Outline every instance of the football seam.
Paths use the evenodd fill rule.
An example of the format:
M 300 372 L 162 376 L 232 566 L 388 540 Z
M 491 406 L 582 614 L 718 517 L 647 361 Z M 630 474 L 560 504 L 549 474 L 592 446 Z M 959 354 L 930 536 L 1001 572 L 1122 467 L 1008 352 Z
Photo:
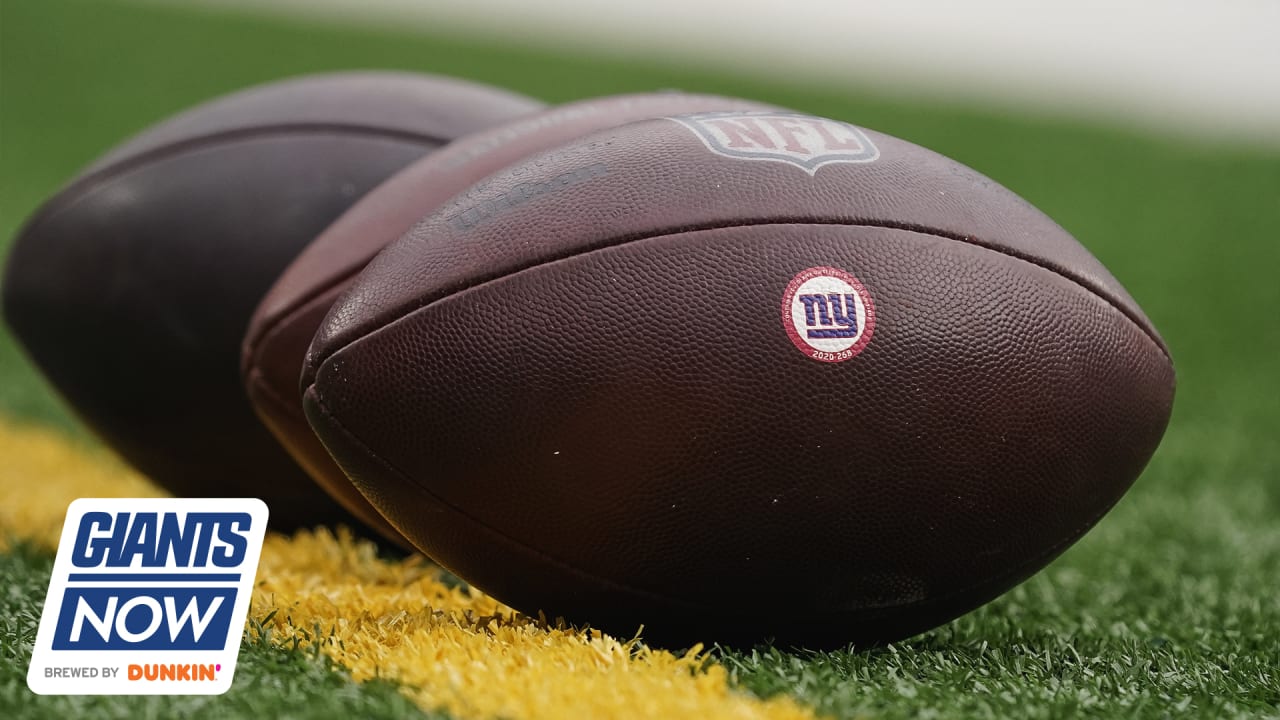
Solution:
M 1054 267 L 989 246 L 972 238 L 901 223 L 844 222 L 815 220 L 791 221 L 774 219 L 698 226 L 683 226 L 649 234 L 621 236 L 609 245 L 599 244 L 485 277 L 409 309 L 315 361 L 304 381 L 305 390 L 332 425 L 369 458 L 385 468 L 404 483 L 428 495 L 508 545 L 515 546 L 573 574 L 627 592 L 702 611 L 710 609 L 699 604 L 669 597 L 623 584 L 574 567 L 546 552 L 506 535 L 410 479 L 409 475 L 371 449 L 331 413 L 314 381 L 321 367 L 340 353 L 418 312 L 446 299 L 524 272 L 596 252 L 636 242 L 686 233 L 745 227 L 776 225 L 827 225 L 895 229 L 957 241 L 1025 262 L 1064 278 L 1103 301 L 1132 322 L 1167 359 L 1168 353 L 1161 343 L 1121 307 L 1080 279 L 1065 274 Z M 1044 559 L 1054 557 L 1077 540 L 1103 517 L 1120 500 L 1118 495 L 1063 538 L 1007 572 L 996 577 L 917 602 L 901 605 L 874 605 L 839 613 L 856 613 L 897 610 L 926 607 L 1015 578 L 1029 577 L 1028 568 L 1037 568 Z
M 707 605 L 631 586 L 576 567 L 545 551 L 505 534 L 413 480 L 396 465 L 372 450 L 367 444 L 347 428 L 329 409 L 317 388 L 312 383 L 307 393 L 332 427 L 338 431 L 357 449 L 368 458 L 384 468 L 403 483 L 432 498 L 439 504 L 466 519 L 501 543 L 527 552 L 572 575 L 637 596 L 651 598 L 671 606 L 683 607 L 700 612 L 718 611 L 715 604 Z M 1040 568 L 1078 540 L 1116 505 L 1125 493 L 1121 493 L 1074 528 L 1061 539 L 1004 573 L 942 594 L 904 604 L 869 605 L 855 609 L 824 611 L 829 615 L 844 615 L 864 613 L 879 614 L 930 607 L 981 589 L 1002 586 L 1012 578 L 1015 585 L 1035 574 Z M 954 614 L 947 621 L 959 616 Z
M 259 368 L 263 352 L 286 327 L 297 317 L 310 309 L 315 301 L 360 273 L 369 261 L 362 265 L 348 269 L 322 286 L 309 290 L 298 298 L 286 305 L 284 311 L 274 313 L 272 319 L 262 325 L 257 332 L 246 335 L 241 373 L 247 379 L 248 375 Z M 300 367 L 299 385 L 301 383 L 301 367 Z
M 373 451 L 367 444 L 353 433 L 330 412 L 318 390 L 313 385 L 308 388 L 309 394 L 319 412 L 323 413 L 332 428 L 336 429 L 359 451 L 409 486 L 431 497 L 438 503 L 470 521 L 505 544 L 520 548 L 573 575 L 623 591 L 653 598 L 657 600 L 698 607 L 682 601 L 675 601 L 659 594 L 631 587 L 593 574 L 575 567 L 545 552 L 513 538 L 474 517 L 423 486 L 410 480 L 409 476 L 392 463 Z
M 532 269 L 600 251 L 642 241 L 689 233 L 726 229 L 780 225 L 803 225 L 881 228 L 906 231 L 964 243 L 1038 267 L 1071 282 L 1107 304 L 1136 326 L 1169 363 L 1172 359 L 1166 345 L 1141 318 L 1092 283 L 1055 264 L 1047 263 L 1028 255 L 996 246 L 973 237 L 916 224 L 873 220 L 844 221 L 815 218 L 788 218 L 787 217 L 681 226 L 645 233 L 637 233 L 617 236 L 561 254 L 544 258 L 494 274 L 481 275 L 465 286 L 451 288 L 448 292 L 402 309 L 398 314 L 365 331 L 326 354 L 311 359 L 311 363 L 304 367 L 303 386 L 311 385 L 321 366 L 330 358 L 351 346 L 432 305 L 453 296 Z
M 377 254 L 373 253 L 357 266 L 346 268 L 342 273 L 323 285 L 309 290 L 287 304 L 253 336 L 246 338 L 246 344 L 251 350 L 248 355 L 251 362 L 256 361 L 259 345 L 266 344 L 281 325 L 285 324 L 304 310 L 317 298 L 360 273 Z M 509 144 L 525 141 L 538 132 L 561 127 L 576 121 L 572 115 L 562 120 L 556 115 L 557 122 L 542 125 L 525 133 L 504 138 L 496 144 L 482 149 L 465 158 L 455 167 L 464 167 L 473 161 L 487 159 L 488 155 Z M 599 117 L 613 111 L 615 105 L 629 106 L 656 95 L 642 92 L 619 95 L 607 99 L 595 98 L 585 102 L 600 103 L 609 107 L 595 111 Z M 678 92 L 662 99 L 692 102 L 691 106 L 700 106 L 703 100 L 712 99 L 740 102 L 729 98 L 712 94 Z M 541 118 L 545 123 L 548 116 L 566 109 L 580 109 L 580 103 L 569 104 L 549 109 L 521 119 L 527 122 Z M 672 107 L 671 114 L 686 112 L 689 108 L 681 109 Z M 241 370 L 246 374 L 251 368 L 247 366 Z M 423 216 L 428 217 L 436 211 L 430 211 Z
M 78 177 L 64 187 L 28 221 L 18 235 L 22 236 L 34 230 L 44 221 L 55 216 L 94 186 L 157 161 L 177 157 L 186 153 L 236 141 L 291 134 L 296 135 L 339 134 L 380 139 L 398 140 L 421 145 L 445 145 L 450 141 L 442 137 L 368 125 L 344 123 L 291 123 L 226 130 L 172 142 L 144 151 Z
M 271 383 L 267 382 L 264 373 L 257 367 L 253 367 L 244 375 L 243 382 L 247 391 L 251 389 L 260 393 L 291 419 L 305 418 L 298 403 L 291 402 L 277 391 Z M 251 403 L 254 407 L 255 413 L 258 409 L 256 403 Z

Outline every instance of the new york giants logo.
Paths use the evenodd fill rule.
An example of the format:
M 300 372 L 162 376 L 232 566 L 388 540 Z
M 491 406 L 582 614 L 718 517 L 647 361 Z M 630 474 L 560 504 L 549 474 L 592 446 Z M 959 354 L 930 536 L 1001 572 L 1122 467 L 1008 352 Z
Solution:
M 758 160 L 788 163 L 814 175 L 821 166 L 832 163 L 869 163 L 879 158 L 879 151 L 863 131 L 851 124 L 825 118 L 785 112 L 710 112 L 684 115 L 668 118 L 690 129 L 714 153 L 735 159 Z
M 875 308 L 870 295 L 864 286 L 852 275 L 837 268 L 821 266 L 806 269 L 795 276 L 784 290 L 781 309 L 783 326 L 794 345 L 811 358 L 824 362 L 841 362 L 857 355 L 871 340 L 875 323 Z

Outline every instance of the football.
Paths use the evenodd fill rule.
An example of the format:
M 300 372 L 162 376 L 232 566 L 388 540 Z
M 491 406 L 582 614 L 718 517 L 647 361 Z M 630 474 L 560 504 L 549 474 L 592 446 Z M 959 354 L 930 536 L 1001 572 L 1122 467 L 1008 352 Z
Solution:
M 721 112 L 648 120 L 590 135 L 511 167 L 444 207 L 380 253 L 333 306 L 309 350 L 303 382 L 308 420 L 353 482 L 406 538 L 449 570 L 516 608 L 628 635 L 641 626 L 652 643 L 775 641 L 812 647 L 893 641 L 943 623 L 993 598 L 1041 568 L 1089 529 L 1127 491 L 1159 443 L 1171 411 L 1176 379 L 1166 344 L 1122 285 L 1066 231 L 1006 188 L 956 162 L 907 142 L 836 120 L 777 112 Z
M 130 463 L 177 496 L 250 496 L 267 501 L 274 527 L 286 529 L 350 518 L 293 461 L 255 417 L 239 381 L 239 348 L 252 311 L 285 266 L 328 224 L 368 190 L 408 164 L 457 137 L 539 108 L 541 103 L 498 89 L 440 77 L 403 73 L 367 72 L 308 76 L 253 88 L 206 103 L 153 127 L 105 155 L 43 205 L 21 229 L 8 260 L 3 289 L 3 315 L 30 357 L 80 417 Z
M 764 104 L 731 98 L 674 92 L 614 96 L 578 101 L 522 117 L 463 138 L 415 162 L 364 196 L 309 245 L 282 274 L 253 314 L 241 353 L 244 385 L 258 415 L 303 467 L 337 500 L 367 524 L 403 546 L 409 544 L 370 505 L 335 464 L 308 425 L 302 409 L 299 378 L 307 348 L 333 302 L 376 253 L 410 229 L 413 224 L 488 175 L 536 152 L 551 148 L 590 132 L 645 118 L 700 111 L 767 109 Z

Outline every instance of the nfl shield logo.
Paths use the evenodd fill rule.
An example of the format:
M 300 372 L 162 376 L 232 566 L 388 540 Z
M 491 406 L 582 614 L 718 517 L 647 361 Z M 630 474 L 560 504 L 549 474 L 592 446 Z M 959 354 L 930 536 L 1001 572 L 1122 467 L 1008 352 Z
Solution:
M 731 158 L 790 163 L 814 175 L 819 167 L 832 163 L 869 163 L 879 158 L 879 151 L 861 129 L 847 123 L 808 115 L 778 112 L 712 112 L 685 115 L 668 118 L 693 131 L 712 152 Z

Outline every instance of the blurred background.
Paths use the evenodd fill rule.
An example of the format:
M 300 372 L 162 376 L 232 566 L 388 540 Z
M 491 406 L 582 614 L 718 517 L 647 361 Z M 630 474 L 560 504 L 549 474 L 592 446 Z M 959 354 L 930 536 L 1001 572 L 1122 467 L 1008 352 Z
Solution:
M 870 90 L 893 97 L 975 103 L 994 109 L 1106 120 L 1188 134 L 1206 131 L 1218 137 L 1256 138 L 1280 144 L 1280 42 L 1280 4 L 1265 0 L 1079 0 L 974 0 L 963 3 L 911 0 L 888 3 L 859 0 L 810 0 L 800 5 L 780 0 L 652 0 L 641 3 L 608 3 L 595 0 L 553 0 L 533 3 L 516 0 L 197 0 L 202 5 L 340 23 L 481 37 L 523 46 L 606 54 L 673 69 L 689 65 L 807 87 Z
M 457 75 L 514 89 L 553 102 L 626 91 L 677 88 L 746 96 L 844 119 L 917 142 L 967 163 L 1023 195 L 1065 226 L 1106 263 L 1144 306 L 1173 346 L 1182 384 L 1178 406 L 1238 412 L 1259 402 L 1251 377 L 1271 371 L 1280 341 L 1274 316 L 1277 283 L 1256 268 L 1276 268 L 1275 223 L 1280 189 L 1280 4 L 1263 0 L 1082 2 L 875 3 L 816 0 L 805 3 L 654 0 L 642 3 L 494 0 L 2 0 L 0 13 L 0 246 L 6 247 L 23 218 L 86 163 L 131 134 L 192 104 L 250 85 L 301 73 L 347 68 L 399 68 Z M 0 337 L 0 410 L 75 428 L 5 337 Z

